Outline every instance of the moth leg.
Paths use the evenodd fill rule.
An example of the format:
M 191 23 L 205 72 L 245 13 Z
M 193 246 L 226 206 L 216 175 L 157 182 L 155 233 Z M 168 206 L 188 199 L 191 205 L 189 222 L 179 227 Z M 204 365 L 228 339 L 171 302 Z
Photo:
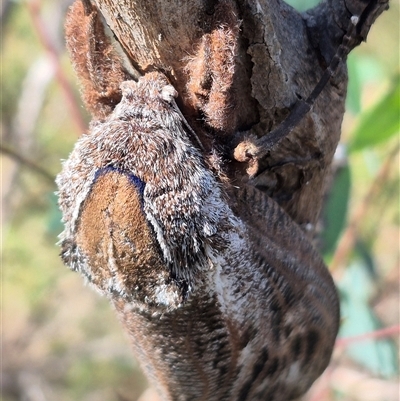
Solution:
M 185 69 L 189 77 L 187 84 L 187 91 L 188 101 L 197 112 L 204 116 L 204 119 L 208 126 L 217 131 L 222 135 L 230 134 L 237 128 L 237 104 L 235 92 L 233 88 L 236 58 L 238 50 L 238 40 L 240 28 L 240 22 L 235 7 L 225 2 L 221 2 L 216 6 L 211 25 L 210 32 L 204 34 L 199 42 L 196 52 L 189 60 Z
M 123 64 L 122 60 L 105 31 L 104 26 L 96 6 L 87 0 L 77 0 L 70 8 L 66 18 L 65 28 L 67 49 L 75 71 L 80 82 L 82 98 L 86 107 L 95 119 L 103 119 L 110 114 L 116 105 L 120 102 L 122 95 L 119 87 L 122 82 L 131 78 Z

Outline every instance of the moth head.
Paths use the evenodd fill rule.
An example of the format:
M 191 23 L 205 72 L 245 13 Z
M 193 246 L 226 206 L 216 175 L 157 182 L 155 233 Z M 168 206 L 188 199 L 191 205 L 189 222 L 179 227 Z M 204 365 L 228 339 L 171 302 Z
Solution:
M 162 100 L 170 104 L 173 104 L 174 100 L 178 95 L 178 93 L 175 89 L 169 82 L 165 75 L 158 72 L 152 72 L 141 77 L 136 81 L 131 80 L 122 82 L 120 86 L 123 98 L 123 100 L 131 101 L 137 99 L 144 99 L 148 102 L 149 100 L 156 99 Z

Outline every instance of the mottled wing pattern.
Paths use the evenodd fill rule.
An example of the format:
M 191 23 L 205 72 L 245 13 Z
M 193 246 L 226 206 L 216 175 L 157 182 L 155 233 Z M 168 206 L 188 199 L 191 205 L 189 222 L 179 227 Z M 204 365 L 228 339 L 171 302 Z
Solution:
M 107 118 L 93 123 L 89 132 L 79 140 L 57 179 L 65 229 L 61 237 L 63 261 L 74 270 L 81 272 L 96 289 L 110 298 L 131 338 L 134 350 L 144 370 L 166 400 L 186 400 L 285 401 L 302 394 L 321 373 L 328 363 L 338 326 L 338 304 L 333 282 L 321 259 L 299 228 L 276 203 L 248 184 L 235 189 L 210 168 L 201 152 L 194 146 L 185 128 L 186 124 L 172 100 L 175 92 L 162 73 L 149 73 L 136 82 L 128 81 L 121 84 L 122 100 Z

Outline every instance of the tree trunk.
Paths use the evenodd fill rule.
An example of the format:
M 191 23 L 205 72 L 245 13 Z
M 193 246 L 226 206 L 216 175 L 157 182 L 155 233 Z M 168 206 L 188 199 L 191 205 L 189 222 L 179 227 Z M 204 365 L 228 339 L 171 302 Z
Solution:
M 350 47 L 354 47 L 364 40 L 374 19 L 387 7 L 387 0 L 371 0 L 366 3 L 360 0 L 328 0 L 302 15 L 282 1 L 232 1 L 176 0 L 167 2 L 94 0 L 108 25 L 140 74 L 154 70 L 164 71 L 180 94 L 179 103 L 188 121 L 208 145 L 223 148 L 229 162 L 229 179 L 240 182 L 248 180 L 247 165 L 236 162 L 233 157 L 234 147 L 245 136 L 265 136 L 283 121 L 298 100 L 309 95 L 333 57 L 349 25 L 350 18 L 369 9 Z M 339 140 L 347 87 L 347 70 L 344 62 L 316 101 L 312 109 L 293 131 L 262 159 L 252 175 L 252 183 L 279 203 L 299 225 L 313 234 L 317 223 L 334 153 Z
M 67 44 L 75 68 L 82 83 L 84 100 L 95 118 L 88 133 L 80 139 L 57 180 L 65 228 L 62 238 L 62 258 L 74 270 L 79 271 L 102 293 L 107 295 L 115 306 L 144 370 L 165 400 L 250 401 L 289 401 L 303 394 L 328 365 L 339 324 L 339 306 L 334 284 L 321 258 L 305 235 L 314 236 L 335 150 L 339 140 L 347 83 L 347 69 L 341 58 L 365 38 L 372 23 L 387 6 L 387 0 L 330 0 L 301 15 L 282 1 L 210 0 L 132 1 L 95 0 L 96 6 L 85 0 L 72 7 L 66 25 Z M 125 56 L 116 53 L 97 15 L 100 10 Z M 178 91 L 178 107 L 173 99 Z

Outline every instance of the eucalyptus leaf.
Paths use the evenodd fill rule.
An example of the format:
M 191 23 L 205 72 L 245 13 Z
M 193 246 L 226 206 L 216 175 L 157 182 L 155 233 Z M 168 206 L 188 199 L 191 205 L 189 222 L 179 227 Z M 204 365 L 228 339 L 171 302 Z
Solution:
M 400 76 L 397 76 L 386 96 L 374 107 L 370 110 L 362 114 L 359 124 L 352 136 L 352 139 L 348 147 L 349 152 L 355 152 L 378 144 L 384 142 L 400 131 Z
M 53 193 L 48 193 L 49 210 L 47 226 L 47 234 L 56 237 L 63 231 L 64 227 L 61 221 L 62 215 L 60 210 L 58 206 L 58 200 L 57 196 Z
M 361 102 L 360 100 L 362 88 L 362 80 L 358 71 L 359 58 L 351 52 L 347 59 L 348 74 L 349 78 L 348 85 L 346 101 L 346 109 L 350 111 L 354 114 L 358 114 L 361 110 Z
M 290 5 L 298 11 L 304 11 L 311 8 L 315 6 L 322 1 L 320 0 L 285 0 L 286 3 Z
M 371 83 L 378 83 L 385 79 L 385 74 L 379 61 L 367 55 L 358 53 L 357 48 L 355 51 L 350 53 L 347 59 L 348 77 L 348 85 L 346 101 L 346 109 L 356 115 L 360 113 L 361 109 L 361 96 L 364 88 Z
M 326 256 L 330 255 L 335 250 L 337 242 L 346 222 L 351 183 L 350 172 L 349 167 L 346 165 L 337 172 L 330 190 L 327 201 L 324 206 L 323 214 L 324 230 L 322 234 L 322 253 Z

